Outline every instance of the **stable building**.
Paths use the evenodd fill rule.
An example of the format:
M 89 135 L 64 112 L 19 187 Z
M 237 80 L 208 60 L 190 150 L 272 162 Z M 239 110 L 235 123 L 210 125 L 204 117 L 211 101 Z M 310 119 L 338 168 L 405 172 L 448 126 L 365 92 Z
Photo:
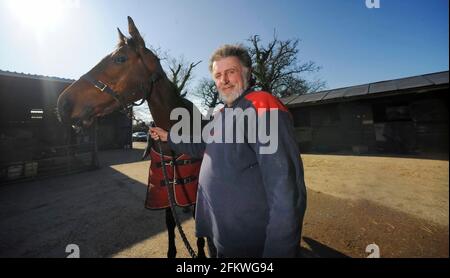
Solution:
M 301 152 L 307 153 L 403 154 L 412 155 L 435 155 L 448 157 L 449 124 L 448 119 L 448 105 L 449 71 L 433 73 L 348 87 L 289 97 L 281 99 L 291 112 L 293 116 L 297 139 Z
M 117 112 L 100 119 L 94 127 L 77 133 L 69 127 L 63 125 L 58 121 L 56 113 L 56 105 L 59 95 L 75 80 L 5 71 L 0 71 L 0 183 L 39 177 L 80 171 L 97 167 L 96 154 L 98 149 L 130 148 L 132 143 L 131 139 L 132 121 L 125 115 Z

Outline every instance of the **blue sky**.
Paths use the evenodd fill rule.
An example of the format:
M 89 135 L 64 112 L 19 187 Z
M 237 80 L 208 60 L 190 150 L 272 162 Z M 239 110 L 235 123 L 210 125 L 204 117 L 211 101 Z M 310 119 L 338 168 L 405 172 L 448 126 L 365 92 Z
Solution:
M 329 89 L 444 70 L 448 70 L 449 51 L 448 0 L 380 0 L 380 9 L 367 9 L 365 0 L 279 0 L 275 1 L 239 0 L 189 0 L 142 1 L 138 0 L 43 0 L 37 1 L 11 0 L 0 0 L 0 69 L 69 78 L 77 78 L 96 64 L 100 59 L 113 50 L 117 40 L 116 27 L 120 27 L 127 35 L 127 15 L 131 15 L 148 44 L 167 52 L 176 57 L 182 55 L 189 61 L 203 61 L 196 69 L 193 87 L 201 77 L 209 77 L 207 67 L 209 56 L 215 48 L 226 43 L 244 43 L 251 34 L 259 34 L 265 42 L 271 38 L 275 29 L 280 39 L 300 38 L 300 59 L 306 61 L 311 60 L 323 68 L 320 72 L 304 77 L 308 79 L 317 78 L 325 80 Z

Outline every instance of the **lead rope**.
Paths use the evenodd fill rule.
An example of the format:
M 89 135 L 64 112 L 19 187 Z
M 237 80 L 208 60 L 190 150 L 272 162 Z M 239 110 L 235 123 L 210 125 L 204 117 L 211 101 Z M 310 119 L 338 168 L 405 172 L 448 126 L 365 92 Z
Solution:
M 171 212 L 176 225 L 184 244 L 189 253 L 192 258 L 197 258 L 197 255 L 191 246 L 186 236 L 182 227 L 175 209 L 175 200 L 174 186 L 176 186 L 176 170 L 174 161 L 171 161 L 172 166 L 174 175 L 173 180 L 173 185 L 170 184 L 167 172 L 166 165 L 163 154 L 160 139 L 155 142 L 157 143 L 163 170 L 164 182 L 168 188 L 168 194 L 170 205 Z
M 176 184 L 176 173 L 175 162 L 171 161 L 173 168 L 174 177 L 172 186 L 170 185 L 165 162 L 160 140 L 155 140 L 158 146 L 162 167 L 164 179 L 164 182 L 168 188 L 168 194 L 172 216 L 176 224 L 178 230 L 185 246 L 189 253 L 192 258 L 197 258 L 197 255 L 191 246 L 185 234 L 175 209 L 175 202 L 174 198 L 175 194 L 173 186 L 175 186 Z M 145 124 L 145 122 L 141 120 L 136 118 L 134 114 L 131 111 L 129 108 L 129 113 L 123 113 L 132 120 L 134 120 L 138 123 L 141 122 Z

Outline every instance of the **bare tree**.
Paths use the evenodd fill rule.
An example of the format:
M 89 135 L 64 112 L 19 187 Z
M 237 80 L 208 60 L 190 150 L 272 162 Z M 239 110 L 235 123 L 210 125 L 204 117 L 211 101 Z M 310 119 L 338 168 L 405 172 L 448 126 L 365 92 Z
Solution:
M 318 80 L 310 83 L 300 76 L 302 74 L 316 72 L 321 68 L 311 61 L 307 62 L 301 62 L 298 57 L 299 53 L 299 39 L 279 40 L 275 33 L 273 39 L 266 45 L 262 45 L 260 37 L 257 35 L 252 36 L 247 40 L 251 43 L 248 49 L 252 59 L 253 74 L 256 80 L 256 86 L 265 91 L 272 92 L 275 96 L 283 97 L 295 94 L 303 94 L 319 90 L 325 87 L 325 82 Z
M 202 100 L 201 101 L 202 106 L 209 108 L 213 108 L 215 107 L 220 103 L 222 103 L 219 97 L 216 86 L 213 80 L 207 78 L 203 78 L 199 83 L 196 89 L 193 94 L 195 96 Z
M 193 78 L 192 70 L 202 61 L 189 63 L 182 57 L 178 58 L 168 58 L 168 67 L 169 69 L 168 76 L 170 80 L 174 85 L 178 94 L 182 97 L 186 97 L 188 93 L 187 87 L 189 83 Z
M 181 97 L 185 98 L 189 92 L 188 93 L 188 88 L 190 83 L 194 78 L 193 74 L 193 70 L 201 61 L 194 63 L 189 62 L 182 56 L 175 58 L 170 55 L 168 51 L 163 51 L 158 47 L 148 46 L 158 57 L 163 63 L 166 68 L 166 72 L 169 79 L 173 84 L 177 92 Z M 149 122 L 152 117 L 146 116 L 151 114 L 147 106 L 143 106 L 139 107 L 135 107 L 133 110 L 134 115 L 137 119 Z
M 307 81 L 307 80 L 295 77 L 288 77 L 284 79 L 286 85 L 283 90 L 279 90 L 276 95 L 280 97 L 287 97 L 293 95 L 300 95 L 304 94 L 317 92 L 326 88 L 326 82 L 322 81 L 323 80 L 318 79 L 311 81 Z
M 316 79 L 308 83 L 308 89 L 307 93 L 311 93 L 318 92 L 327 88 L 327 86 L 325 81 L 320 79 Z

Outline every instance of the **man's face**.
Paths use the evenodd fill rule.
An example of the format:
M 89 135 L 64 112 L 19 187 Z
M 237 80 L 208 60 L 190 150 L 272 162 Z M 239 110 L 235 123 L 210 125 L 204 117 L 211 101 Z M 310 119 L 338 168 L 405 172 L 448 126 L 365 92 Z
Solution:
M 243 93 L 248 86 L 248 82 L 246 77 L 247 73 L 245 69 L 241 64 L 238 58 L 231 56 L 213 62 L 212 71 L 212 75 L 220 96 L 226 105 L 231 105 L 234 101 L 237 98 Z

